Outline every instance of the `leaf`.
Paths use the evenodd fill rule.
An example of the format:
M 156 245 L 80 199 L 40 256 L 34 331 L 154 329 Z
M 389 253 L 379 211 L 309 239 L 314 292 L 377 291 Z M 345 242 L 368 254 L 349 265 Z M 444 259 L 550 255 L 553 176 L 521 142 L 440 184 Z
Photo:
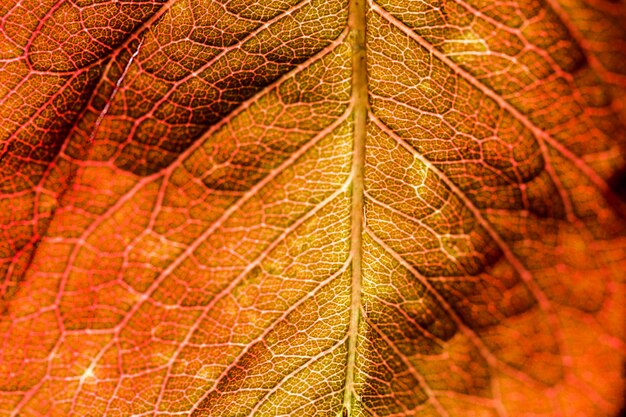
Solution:
M 6 416 L 174 416 L 617 416 L 624 399 L 624 272 L 626 268 L 626 210 L 619 191 L 625 170 L 626 122 L 625 12 L 622 3 L 605 0 L 519 0 L 499 3 L 476 0 L 349 0 L 9 1 L 2 5 L 0 107 L 3 145 L 0 207 L 3 311 L 0 323 L 0 411 Z

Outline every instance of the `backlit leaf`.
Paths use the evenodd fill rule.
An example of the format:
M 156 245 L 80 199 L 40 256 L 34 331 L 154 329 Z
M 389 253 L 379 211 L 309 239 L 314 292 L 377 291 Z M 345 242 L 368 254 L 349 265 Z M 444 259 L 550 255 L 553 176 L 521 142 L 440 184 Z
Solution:
M 626 171 L 626 12 L 623 3 L 607 0 L 10 0 L 0 3 L 0 260 L 2 303 L 0 326 L 0 416 L 402 416 L 479 417 L 617 416 L 624 400 L 624 291 L 626 264 L 626 213 L 621 182 Z

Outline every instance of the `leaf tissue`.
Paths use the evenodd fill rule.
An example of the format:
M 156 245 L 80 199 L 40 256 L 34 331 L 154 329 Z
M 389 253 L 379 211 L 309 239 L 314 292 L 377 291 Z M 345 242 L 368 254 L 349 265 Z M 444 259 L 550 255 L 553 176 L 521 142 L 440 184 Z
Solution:
M 215 417 L 255 416 L 376 417 L 618 417 L 624 401 L 626 237 L 626 3 L 615 0 L 3 0 L 0 11 L 0 416 Z

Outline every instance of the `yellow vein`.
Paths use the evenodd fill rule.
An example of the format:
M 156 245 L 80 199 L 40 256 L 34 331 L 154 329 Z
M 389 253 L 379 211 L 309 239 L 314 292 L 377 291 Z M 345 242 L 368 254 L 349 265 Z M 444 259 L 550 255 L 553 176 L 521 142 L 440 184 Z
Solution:
M 523 114 L 512 105 L 453 61 L 443 53 L 435 48 L 423 38 L 408 27 L 404 23 L 376 4 L 372 2 L 370 7 L 379 15 L 419 44 L 435 57 L 445 64 L 461 77 L 488 97 L 495 101 L 500 107 L 504 109 L 531 131 L 537 140 L 547 165 L 546 170 L 553 180 L 558 188 L 570 221 L 574 220 L 571 202 L 565 192 L 559 179 L 550 164 L 550 156 L 546 146 L 549 145 L 582 172 L 600 190 L 609 196 L 614 194 L 603 178 L 596 172 L 580 157 L 571 152 L 549 134 L 536 125 L 527 116 Z
M 352 415 L 352 404 L 356 397 L 354 385 L 357 342 L 361 307 L 362 241 L 364 214 L 364 176 L 366 129 L 368 109 L 368 94 L 365 37 L 367 0 L 351 0 L 349 6 L 350 41 L 352 50 L 352 93 L 351 102 L 353 107 L 354 127 L 354 144 L 351 175 L 352 179 L 351 248 L 352 267 L 350 319 L 348 331 L 348 350 L 342 415 L 347 416 Z
M 295 311 L 306 302 L 316 297 L 321 290 L 345 273 L 351 260 L 348 258 L 344 264 L 334 273 L 326 279 L 321 282 L 314 288 L 288 308 L 278 317 L 260 334 L 252 340 L 248 342 L 238 355 L 230 363 L 213 382 L 211 386 L 202 397 L 204 398 L 216 390 L 219 383 L 226 378 L 229 372 L 239 364 L 241 360 L 250 350 L 254 346 L 259 342 L 265 339 L 276 327 L 278 323 L 286 320 L 289 315 Z M 197 329 L 202 321 L 208 314 L 208 310 L 205 308 L 202 316 L 195 320 L 193 326 L 193 330 L 187 331 L 186 341 L 188 342 L 193 334 Z M 171 376 L 171 369 L 173 365 L 186 343 L 181 343 L 181 347 L 177 351 L 170 359 L 166 367 L 168 371 L 166 379 Z M 154 411 L 156 412 L 164 394 L 164 382 L 159 397 L 154 407 Z M 252 262 L 255 268 L 266 258 L 262 254 L 260 258 Z M 312 216 L 305 216 L 307 220 Z M 276 240 L 283 241 L 285 238 Z M 332 198 L 337 198 L 334 194 Z
M 276 385 L 266 392 L 263 396 L 246 416 L 247 417 L 254 417 L 255 413 L 269 400 L 271 396 L 277 392 L 290 380 L 295 377 L 301 372 L 307 369 L 325 356 L 333 354 L 335 350 L 336 350 L 346 343 L 345 337 L 329 348 L 313 356 L 307 361 L 299 366 L 281 379 Z
M 427 278 L 420 274 L 418 270 L 416 269 L 374 232 L 370 228 L 366 227 L 365 232 L 370 238 L 403 267 L 413 275 L 439 303 L 463 333 L 474 345 L 490 367 L 496 369 L 498 368 L 515 378 L 532 386 L 538 385 L 529 377 L 518 370 L 511 367 L 496 357 L 482 341 L 478 335 L 469 327 L 462 320 L 451 305 L 446 300 L 431 284 Z M 494 407 L 499 417 L 508 417 L 508 413 L 503 406 L 498 385 L 495 379 L 492 378 L 491 383 L 495 400 Z
M 412 146 L 390 129 L 374 115 L 370 113 L 369 117 L 377 126 L 409 152 L 412 154 L 429 169 L 436 174 L 467 207 L 472 213 L 479 224 L 494 241 L 503 253 L 505 257 L 517 272 L 522 280 L 538 302 L 541 309 L 547 314 L 549 322 L 555 335 L 559 348 L 562 353 L 562 365 L 566 368 L 570 368 L 572 364 L 572 359 L 567 352 L 564 345 L 564 337 L 561 326 L 549 300 L 541 288 L 535 283 L 531 274 L 504 241 L 491 225 L 482 215 L 480 211 L 452 181 L 430 161 L 417 152 Z
M 194 322 L 188 331 L 184 340 L 180 343 L 175 355 L 179 355 L 183 348 L 188 344 L 192 337 L 199 328 L 204 318 L 208 317 L 208 315 L 219 301 L 233 292 L 233 291 L 250 273 L 256 267 L 281 243 L 292 233 L 307 221 L 312 218 L 335 199 L 345 193 L 346 186 L 342 186 L 322 201 L 291 225 L 262 252 L 254 260 L 250 262 L 240 274 L 232 280 L 230 284 L 219 293 L 215 295 L 199 317 Z M 217 385 L 221 379 L 217 379 L 211 388 L 207 390 L 201 398 L 194 404 L 193 408 L 189 410 L 190 415 L 198 408 L 207 396 L 217 388 Z M 169 360 L 173 364 L 174 358 Z M 349 178 L 345 184 L 347 185 Z
M 436 391 L 432 389 L 430 385 L 425 378 L 415 367 L 411 361 L 376 324 L 375 322 L 366 318 L 366 322 L 393 351 L 396 355 L 403 363 L 418 383 L 419 387 L 422 389 L 428 398 L 427 402 L 431 403 L 441 417 L 449 417 L 449 414 L 439 401 L 437 397 Z
M 175 258 L 159 275 L 144 294 L 141 301 L 135 304 L 120 323 L 114 329 L 116 334 L 120 332 L 142 305 L 160 286 L 167 277 L 189 256 L 248 201 L 257 194 L 260 190 L 297 161 L 303 155 L 316 144 L 343 123 L 350 109 L 348 109 L 345 114 L 323 130 L 319 134 L 288 158 L 242 196 L 223 213 L 215 222 L 190 244 L 186 250 Z M 289 227 L 275 240 L 228 285 L 209 302 L 199 317 L 188 331 L 184 340 L 180 343 L 180 347 L 175 354 L 176 356 L 192 336 L 202 320 L 220 299 L 229 293 L 248 275 L 250 271 L 276 247 L 283 239 L 300 225 L 316 213 L 344 191 L 344 187 L 341 187 L 313 208 Z M 94 361 L 98 361 L 106 349 L 102 349 Z

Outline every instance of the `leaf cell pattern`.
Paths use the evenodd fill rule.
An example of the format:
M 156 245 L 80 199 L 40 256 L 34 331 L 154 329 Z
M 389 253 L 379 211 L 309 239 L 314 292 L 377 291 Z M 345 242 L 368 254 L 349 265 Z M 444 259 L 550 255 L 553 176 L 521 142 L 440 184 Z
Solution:
M 626 170 L 626 12 L 622 3 L 605 0 L 271 0 L 21 0 L 0 4 L 0 135 L 0 254 L 2 302 L 0 325 L 0 416 L 473 416 L 480 417 L 616 416 L 624 400 L 624 272 L 626 268 L 626 207 L 617 185 Z

